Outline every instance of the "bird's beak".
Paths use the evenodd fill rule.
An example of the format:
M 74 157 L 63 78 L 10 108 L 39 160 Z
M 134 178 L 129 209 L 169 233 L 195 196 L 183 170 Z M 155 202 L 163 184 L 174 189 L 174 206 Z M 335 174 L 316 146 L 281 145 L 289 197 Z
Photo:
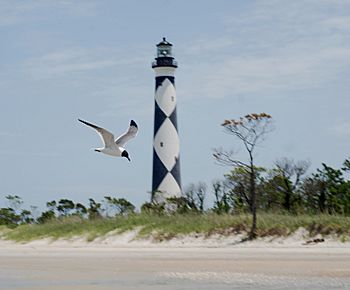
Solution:
M 127 158 L 129 161 L 130 163 L 131 160 L 128 156 Z

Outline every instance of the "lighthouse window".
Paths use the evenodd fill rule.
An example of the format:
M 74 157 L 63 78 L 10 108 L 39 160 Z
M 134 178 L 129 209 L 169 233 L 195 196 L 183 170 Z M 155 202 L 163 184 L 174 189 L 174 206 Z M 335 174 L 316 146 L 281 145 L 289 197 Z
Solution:
M 160 142 L 160 147 L 163 147 L 164 146 L 163 142 Z
M 157 56 L 160 57 L 171 57 L 171 47 L 170 47 L 166 45 L 162 46 L 159 46 L 157 50 Z
M 174 96 L 171 96 L 171 101 L 174 102 L 174 98 L 175 100 Z

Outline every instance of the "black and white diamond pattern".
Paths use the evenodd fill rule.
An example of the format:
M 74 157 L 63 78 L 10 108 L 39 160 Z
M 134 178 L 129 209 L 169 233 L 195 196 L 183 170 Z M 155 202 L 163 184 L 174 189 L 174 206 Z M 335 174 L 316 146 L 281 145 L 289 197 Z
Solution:
M 162 192 L 164 197 L 181 195 L 180 163 L 179 156 L 180 151 L 179 144 L 179 138 L 177 130 L 176 103 L 176 93 L 174 85 L 174 77 L 170 76 L 158 76 L 156 79 L 155 106 L 154 135 L 153 168 L 153 172 L 152 191 L 158 191 Z

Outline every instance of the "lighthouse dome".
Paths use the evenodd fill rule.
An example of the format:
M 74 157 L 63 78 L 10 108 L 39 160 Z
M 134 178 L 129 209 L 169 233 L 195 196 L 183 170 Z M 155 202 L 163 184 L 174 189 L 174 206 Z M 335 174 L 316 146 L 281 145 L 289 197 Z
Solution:
M 167 41 L 165 37 L 163 37 L 163 40 L 156 45 L 157 47 L 157 56 L 155 60 L 152 64 L 152 68 L 159 67 L 165 67 L 163 66 L 172 67 L 177 67 L 177 63 L 174 59 L 172 52 L 172 45 L 171 43 Z

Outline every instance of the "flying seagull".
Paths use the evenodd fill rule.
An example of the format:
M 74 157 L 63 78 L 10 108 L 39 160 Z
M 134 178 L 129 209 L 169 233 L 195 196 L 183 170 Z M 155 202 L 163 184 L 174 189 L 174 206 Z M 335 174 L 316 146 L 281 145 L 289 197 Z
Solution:
M 80 119 L 77 119 L 81 122 L 95 129 L 99 134 L 101 138 L 104 143 L 104 148 L 96 148 L 95 151 L 103 153 L 109 155 L 119 157 L 119 156 L 127 158 L 130 162 L 129 154 L 123 147 L 129 140 L 136 136 L 138 130 L 138 126 L 134 120 L 131 120 L 128 130 L 120 136 L 115 140 L 114 135 L 105 129 L 92 124 Z

